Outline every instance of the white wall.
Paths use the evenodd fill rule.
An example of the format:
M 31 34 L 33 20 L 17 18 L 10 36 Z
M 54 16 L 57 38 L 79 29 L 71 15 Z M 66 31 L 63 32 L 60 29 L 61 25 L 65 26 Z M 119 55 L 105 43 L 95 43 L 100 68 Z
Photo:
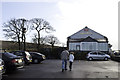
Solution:
M 90 42 L 84 42 L 78 43 L 80 42 L 76 43 L 78 42 L 74 43 L 69 43 L 69 50 L 79 50 L 80 49 L 82 51 L 90 51 L 95 50 L 104 51 L 108 51 L 108 43 L 104 43 Z

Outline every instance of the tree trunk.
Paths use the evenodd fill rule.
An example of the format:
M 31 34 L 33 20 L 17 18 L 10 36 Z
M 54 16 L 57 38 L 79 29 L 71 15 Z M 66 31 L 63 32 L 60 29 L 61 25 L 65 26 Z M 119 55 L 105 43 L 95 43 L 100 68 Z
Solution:
M 24 51 L 26 51 L 26 38 L 24 33 Z
M 38 51 L 40 51 L 40 31 L 38 31 Z
M 20 38 L 18 34 L 18 43 L 19 51 L 21 48 Z

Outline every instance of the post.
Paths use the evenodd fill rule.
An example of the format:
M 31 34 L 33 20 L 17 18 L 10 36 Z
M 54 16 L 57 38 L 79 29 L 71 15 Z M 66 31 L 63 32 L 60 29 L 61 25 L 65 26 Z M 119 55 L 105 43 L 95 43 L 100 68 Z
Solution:
M 23 37 L 24 41 L 23 39 L 24 43 L 23 41 L 24 45 L 24 50 L 23 48 L 24 52 L 26 49 L 26 43 L 25 45 L 26 39 L 25 35 L 26 31 L 26 28 L 23 28 L 23 35 L 24 39 Z

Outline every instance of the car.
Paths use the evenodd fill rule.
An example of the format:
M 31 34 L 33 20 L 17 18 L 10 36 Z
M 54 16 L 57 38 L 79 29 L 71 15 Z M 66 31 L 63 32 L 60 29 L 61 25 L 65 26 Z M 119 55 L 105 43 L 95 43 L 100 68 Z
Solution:
M 110 59 L 110 56 L 109 55 L 102 52 L 96 52 L 98 51 L 94 52 L 89 52 L 87 55 L 87 59 L 90 60 L 90 61 L 94 59 L 104 60 L 108 61 L 106 60 Z
M 0 59 L 0 75 L 4 74 L 6 71 L 5 67 L 4 62 L 1 57 Z
M 120 62 L 120 52 L 115 52 L 115 51 L 111 54 L 111 58 L 112 60 Z
M 2 60 L 4 61 L 4 66 L 6 67 L 4 67 L 6 70 L 6 72 L 12 71 L 23 68 L 24 66 L 24 62 L 22 57 L 18 56 L 15 55 L 8 52 L 3 52 L 5 53 L 0 53 L 0 56 L 2 56 Z
M 39 63 L 44 60 L 46 59 L 45 55 L 42 54 L 37 52 L 30 52 L 30 53 L 32 57 L 32 62 L 35 63 Z
M 30 52 L 24 51 L 12 51 L 11 53 L 18 56 L 22 56 L 24 60 L 26 65 L 29 65 L 32 61 L 32 56 L 28 53 Z

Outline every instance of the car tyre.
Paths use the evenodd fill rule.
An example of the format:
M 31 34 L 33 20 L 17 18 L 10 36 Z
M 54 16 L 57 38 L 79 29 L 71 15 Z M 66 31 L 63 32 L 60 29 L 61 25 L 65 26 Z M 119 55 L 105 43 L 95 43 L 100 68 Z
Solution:
M 89 61 L 92 61 L 94 59 L 91 57 L 89 57 Z
M 39 63 L 39 60 L 38 59 L 34 59 L 34 63 Z
M 105 57 L 104 60 L 107 61 L 108 59 L 109 58 Z

